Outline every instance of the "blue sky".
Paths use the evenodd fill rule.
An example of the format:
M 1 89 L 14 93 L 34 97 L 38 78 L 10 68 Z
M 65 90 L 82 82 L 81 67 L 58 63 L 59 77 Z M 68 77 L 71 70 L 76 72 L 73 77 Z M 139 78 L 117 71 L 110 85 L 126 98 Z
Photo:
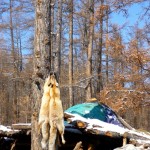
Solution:
M 133 26 L 138 20 L 139 24 L 139 27 L 143 27 L 144 23 L 144 19 L 143 21 L 139 16 L 143 13 L 144 13 L 144 6 L 148 6 L 148 2 L 146 2 L 142 4 L 141 3 L 139 4 L 135 4 L 128 8 L 128 17 L 123 16 L 123 13 L 113 13 L 111 17 L 112 17 L 112 23 L 115 23 L 121 25 L 125 23 L 127 23 L 128 26 Z
M 124 25 L 125 24 L 124 28 L 121 31 L 121 32 L 123 36 L 124 41 L 127 42 L 130 38 L 129 34 L 128 32 L 132 30 L 128 27 L 134 27 L 138 22 L 138 27 L 141 28 L 143 28 L 145 24 L 145 20 L 147 19 L 147 20 L 149 19 L 144 16 L 143 18 L 142 16 L 144 13 L 145 12 L 144 7 L 148 7 L 148 6 L 150 2 L 147 1 L 147 2 L 135 4 L 127 8 L 128 12 L 128 16 L 124 16 L 122 12 L 118 13 L 119 12 L 112 13 L 110 19 L 111 17 L 111 22 L 112 24 L 116 24 L 120 26 L 120 27 Z
M 127 39 L 128 35 L 128 33 L 127 33 L 129 28 L 127 27 L 134 26 L 137 22 L 138 20 L 138 25 L 141 29 L 144 25 L 144 20 L 140 18 L 139 19 L 140 14 L 144 12 L 143 6 L 144 7 L 149 5 L 149 2 L 148 1 L 142 4 L 141 3 L 139 4 L 135 4 L 130 7 L 126 8 L 128 9 L 128 17 L 123 16 L 123 13 L 116 13 L 118 12 L 111 14 L 111 21 L 114 25 L 114 23 L 119 25 L 120 26 L 121 26 L 126 23 L 125 28 L 121 30 L 122 33 L 124 38 Z M 27 37 L 29 37 L 32 32 L 33 35 L 33 30 L 32 30 L 29 32 L 25 31 L 25 33 L 22 33 L 24 37 L 24 39 L 22 39 L 22 44 L 27 43 Z M 25 50 L 24 53 L 29 52 Z M 6 35 L 7 37 L 7 34 Z

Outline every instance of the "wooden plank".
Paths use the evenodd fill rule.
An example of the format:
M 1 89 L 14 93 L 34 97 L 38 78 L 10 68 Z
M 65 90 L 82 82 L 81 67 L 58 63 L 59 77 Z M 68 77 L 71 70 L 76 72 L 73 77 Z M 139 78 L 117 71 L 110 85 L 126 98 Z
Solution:
M 31 129 L 31 124 L 24 124 L 18 123 L 20 124 L 12 124 L 11 128 L 12 126 L 12 129 L 23 130 L 27 130 Z

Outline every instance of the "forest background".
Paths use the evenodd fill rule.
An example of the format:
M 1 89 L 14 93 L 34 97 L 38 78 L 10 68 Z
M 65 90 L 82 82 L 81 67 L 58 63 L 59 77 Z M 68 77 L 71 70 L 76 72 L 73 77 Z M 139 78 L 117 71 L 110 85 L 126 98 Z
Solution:
M 95 96 L 99 101 L 104 103 L 109 106 L 130 123 L 133 127 L 150 131 L 150 62 L 150 2 L 147 0 L 78 0 L 51 0 L 51 15 L 50 19 L 51 25 L 50 31 L 51 35 L 51 53 L 50 57 L 51 65 L 51 70 L 56 70 L 59 75 L 59 80 L 61 91 L 61 98 L 65 109 L 75 104 L 84 102 Z M 0 105 L 0 124 L 9 125 L 13 123 L 24 122 L 28 123 L 31 122 L 32 106 L 32 79 L 34 75 L 34 33 L 35 11 L 35 0 L 1 0 L 0 3 Z

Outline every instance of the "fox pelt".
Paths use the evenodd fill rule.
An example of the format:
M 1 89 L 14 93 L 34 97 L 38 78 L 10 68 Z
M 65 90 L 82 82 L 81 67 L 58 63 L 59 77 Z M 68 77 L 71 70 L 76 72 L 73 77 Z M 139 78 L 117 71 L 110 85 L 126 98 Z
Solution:
M 50 78 L 51 81 L 50 86 L 50 95 L 49 112 L 49 117 L 50 131 L 49 146 L 49 150 L 53 150 L 55 149 L 55 145 L 57 134 L 58 131 L 61 136 L 62 143 L 65 144 L 64 135 L 64 122 L 63 118 L 64 118 L 63 112 L 62 101 L 60 99 L 60 91 L 59 86 L 56 80 L 55 75 L 51 75 Z
M 43 89 L 44 92 L 43 93 L 41 104 L 39 116 L 38 126 L 38 130 L 39 134 L 41 129 L 42 137 L 41 145 L 44 150 L 46 147 L 49 136 L 49 110 L 50 94 L 50 86 L 49 88 L 50 82 L 50 76 L 48 76 L 45 81 Z
M 60 99 L 60 92 L 59 85 L 56 79 L 56 75 L 53 73 L 51 73 L 45 81 L 44 88 L 43 86 L 44 91 L 43 93 L 41 105 L 40 109 L 38 127 L 39 131 L 39 133 L 41 129 L 42 137 L 41 145 L 44 150 L 47 146 L 48 140 L 49 142 L 49 150 L 55 150 L 56 136 L 57 138 L 58 132 L 61 136 L 62 141 L 63 145 L 65 143 L 64 136 L 64 128 L 63 111 L 62 102 Z

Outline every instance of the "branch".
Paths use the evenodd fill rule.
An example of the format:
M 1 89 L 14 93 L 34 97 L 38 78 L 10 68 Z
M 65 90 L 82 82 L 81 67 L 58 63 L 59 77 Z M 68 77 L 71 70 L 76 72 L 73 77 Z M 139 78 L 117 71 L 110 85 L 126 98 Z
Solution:
M 82 142 L 80 142 L 82 141 L 78 142 L 73 150 L 82 150 Z

